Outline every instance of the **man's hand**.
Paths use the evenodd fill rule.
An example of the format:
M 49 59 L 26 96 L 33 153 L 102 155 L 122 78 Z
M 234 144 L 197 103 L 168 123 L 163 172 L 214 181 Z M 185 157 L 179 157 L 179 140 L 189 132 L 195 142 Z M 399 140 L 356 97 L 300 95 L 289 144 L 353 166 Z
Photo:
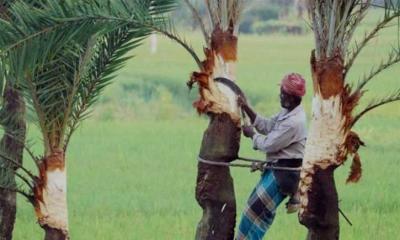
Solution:
M 249 116 L 251 123 L 255 123 L 254 122 L 256 118 L 256 114 L 254 110 L 250 107 L 245 96 L 243 95 L 239 95 L 237 101 L 239 107 L 243 109 L 248 116 Z
M 255 132 L 252 126 L 249 126 L 245 125 L 243 126 L 242 127 L 243 134 L 245 137 L 252 138 L 254 136 Z

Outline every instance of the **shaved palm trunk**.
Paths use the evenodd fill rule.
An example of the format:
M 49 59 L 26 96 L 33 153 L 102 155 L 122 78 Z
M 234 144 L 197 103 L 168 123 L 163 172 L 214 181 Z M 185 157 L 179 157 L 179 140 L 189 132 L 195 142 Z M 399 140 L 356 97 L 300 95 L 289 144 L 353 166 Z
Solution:
M 203 209 L 203 216 L 197 227 L 196 239 L 233 239 L 236 214 L 236 204 L 234 190 L 233 180 L 230 174 L 229 167 L 224 167 L 212 166 L 203 163 L 199 163 L 198 168 L 198 173 L 196 189 L 196 198 L 199 204 Z M 240 130 L 227 114 L 212 114 L 210 117 L 210 123 L 208 129 L 205 131 L 201 148 L 200 153 L 201 158 L 219 162 L 229 162 L 235 159 L 239 150 Z
M 45 240 L 64 240 L 69 238 L 67 203 L 67 198 L 66 194 L 67 190 L 67 182 L 65 164 L 65 152 L 61 151 L 54 151 L 42 160 L 40 164 L 40 178 L 37 182 L 35 188 L 35 209 L 39 224 L 45 230 Z
M 3 98 L 4 104 L 1 115 L 2 115 L 2 124 L 5 132 L 0 144 L 0 149 L 1 153 L 22 164 L 23 153 L 26 130 L 25 113 L 25 104 L 23 98 L 18 91 L 12 88 L 7 84 L 5 89 Z M 0 189 L 0 240 L 11 240 L 16 216 L 16 192 L 4 189 Z M 4 159 L 0 159 L 0 163 L 8 165 L 12 169 L 6 170 L 8 173 L 4 175 L 12 181 L 10 185 L 16 185 L 15 179 L 13 171 L 18 168 L 9 164 Z
M 359 95 L 350 95 L 350 89 L 344 84 L 343 67 L 343 61 L 339 55 L 331 58 L 317 61 L 313 55 L 311 63 L 314 89 L 314 96 L 312 106 L 312 119 L 306 146 L 300 185 L 301 199 L 300 222 L 309 229 L 308 239 L 317 240 L 334 240 L 339 239 L 339 219 L 338 196 L 335 184 L 334 175 L 334 170 L 343 163 L 348 153 L 354 153 L 353 147 L 360 142 L 356 134 L 350 131 L 351 118 L 351 112 L 358 99 Z
M 212 34 L 210 48 L 205 50 L 207 58 L 203 63 L 203 71 L 199 73 L 193 73 L 192 80 L 197 81 L 200 87 L 200 100 L 194 104 L 197 108 L 199 112 L 206 113 L 210 117 L 210 122 L 208 127 L 204 134 L 199 156 L 204 159 L 217 162 L 229 162 L 233 160 L 238 156 L 240 137 L 240 121 L 236 99 L 236 95 L 226 86 L 213 80 L 221 76 L 232 81 L 235 80 L 234 70 L 236 62 L 237 40 L 231 29 L 224 31 L 217 27 Z M 198 225 L 196 235 L 196 239 L 217 239 L 221 240 L 234 238 L 234 232 L 236 213 L 236 205 L 233 181 L 228 167 L 214 166 L 200 162 L 198 165 L 198 172 L 196 190 L 196 198 L 203 211 L 203 215 Z
M 363 94 L 365 85 L 378 74 L 387 68 L 399 62 L 397 58 L 393 60 L 398 55 L 398 49 L 394 49 L 390 55 L 389 60 L 384 62 L 365 76 L 353 90 L 346 82 L 345 78 L 357 57 L 370 40 L 375 38 L 379 31 L 387 27 L 391 21 L 397 19 L 400 14 L 400 10 L 388 1 L 384 1 L 385 15 L 364 38 L 361 43 L 355 42 L 356 47 L 350 47 L 352 36 L 370 8 L 372 1 L 343 0 L 328 1 L 308 0 L 308 10 L 314 34 L 315 48 L 311 59 L 311 63 L 314 91 L 311 126 L 307 141 L 300 184 L 301 199 L 300 222 L 309 229 L 308 239 L 317 240 L 334 240 L 339 239 L 339 215 L 338 198 L 334 178 L 334 170 L 345 162 L 348 156 L 353 158 L 351 169 L 347 182 L 357 182 L 361 176 L 361 163 L 358 151 L 359 147 L 364 145 L 357 134 L 352 131 L 352 127 L 364 114 L 373 109 L 388 103 L 400 100 L 400 93 L 396 92 L 376 101 L 372 101 L 365 109 L 360 111 L 353 117 L 354 110 Z M 346 62 L 343 57 L 347 57 Z

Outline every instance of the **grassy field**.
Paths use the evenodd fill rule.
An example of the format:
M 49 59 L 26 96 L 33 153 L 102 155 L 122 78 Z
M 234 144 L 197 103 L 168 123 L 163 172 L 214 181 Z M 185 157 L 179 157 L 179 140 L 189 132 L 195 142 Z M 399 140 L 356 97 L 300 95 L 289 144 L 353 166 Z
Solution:
M 125 67 L 112 86 L 108 88 L 96 108 L 92 119 L 85 122 L 73 137 L 68 153 L 68 197 L 71 239 L 83 240 L 164 239 L 179 240 L 193 239 L 196 225 L 201 215 L 201 210 L 194 198 L 194 191 L 196 172 L 196 158 L 203 132 L 207 125 L 207 119 L 197 116 L 190 104 L 197 94 L 195 90 L 188 94 L 185 84 L 191 71 L 196 69 L 193 62 L 186 53 L 169 40 L 160 39 L 158 53 L 150 56 L 147 43 L 135 52 L 136 57 Z M 399 129 L 400 105 L 396 102 L 370 114 L 355 128 L 368 146 L 361 151 L 364 172 L 361 182 L 355 185 L 346 185 L 345 181 L 349 168 L 349 162 L 336 173 L 342 208 L 353 222 L 352 228 L 341 218 L 341 239 L 352 240 L 400 239 L 398 226 L 400 221 L 400 192 L 398 188 L 400 161 Z M 261 114 L 269 115 L 279 110 L 277 84 L 285 73 L 294 71 L 303 74 L 310 81 L 309 57 L 313 42 L 312 34 L 302 36 L 241 36 L 239 46 L 238 82 Z M 386 30 L 359 59 L 349 78 L 355 81 L 372 66 L 376 65 L 389 49 L 389 43 L 396 43 L 397 33 L 395 28 Z M 297 215 L 286 215 L 282 206 L 266 239 L 284 240 L 291 239 L 305 239 L 306 229 L 297 223 Z M 42 238 L 42 231 L 36 223 L 32 207 L 20 197 L 15 236 L 15 240 L 38 239 Z M 383 96 L 400 86 L 400 67 L 396 66 L 379 76 L 369 87 L 370 91 L 366 93 L 366 101 L 378 95 Z M 259 173 L 251 173 L 243 169 L 233 169 L 238 207 L 238 220 L 246 199 L 259 177 Z M 243 139 L 240 155 L 261 158 L 262 155 L 251 150 L 250 141 Z M 188 39 L 201 55 L 201 35 L 188 33 Z M 308 93 L 305 100 L 306 110 L 310 112 L 311 86 L 308 80 Z M 31 138 L 39 144 L 41 139 L 31 130 Z M 365 23 L 365 28 L 373 22 L 372 18 Z

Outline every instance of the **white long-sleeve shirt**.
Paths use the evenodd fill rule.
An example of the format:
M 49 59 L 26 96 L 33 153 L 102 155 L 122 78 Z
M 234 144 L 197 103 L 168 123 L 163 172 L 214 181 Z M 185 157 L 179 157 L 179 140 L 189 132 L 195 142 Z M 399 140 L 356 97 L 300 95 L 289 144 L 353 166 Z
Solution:
M 258 114 L 253 124 L 258 133 L 253 136 L 253 145 L 254 149 L 266 152 L 268 161 L 275 161 L 279 159 L 302 159 L 304 154 L 305 144 L 307 135 L 306 124 L 306 115 L 302 106 L 300 105 L 288 113 L 288 110 L 283 108 L 278 114 L 270 118 L 264 118 L 259 115 Z

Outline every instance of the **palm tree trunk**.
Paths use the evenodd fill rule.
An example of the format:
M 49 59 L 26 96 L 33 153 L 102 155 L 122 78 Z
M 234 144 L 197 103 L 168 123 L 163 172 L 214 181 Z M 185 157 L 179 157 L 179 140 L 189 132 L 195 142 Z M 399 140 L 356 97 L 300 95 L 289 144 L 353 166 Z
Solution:
M 25 111 L 25 103 L 23 98 L 19 92 L 8 84 L 6 84 L 3 99 L 4 103 L 1 115 L 1 121 L 5 131 L 0 143 L 0 151 L 7 156 L 22 164 L 24 144 L 26 132 Z M 0 240 L 11 240 L 16 216 L 16 192 L 4 189 L 0 189 Z M 8 165 L 10 169 L 4 169 L 7 173 L 2 175 L 11 181 L 11 185 L 16 185 L 14 172 L 17 168 L 16 166 L 12 166 L 5 160 L 0 158 L 0 163 L 3 164 Z
M 302 214 L 301 223 L 309 229 L 307 240 L 335 240 L 339 239 L 339 218 L 338 214 L 339 210 L 338 205 L 338 195 L 336 189 L 334 178 L 334 167 L 330 167 L 326 169 L 317 168 L 313 177 L 313 182 L 308 200 L 308 214 Z
M 213 31 L 211 35 L 211 43 L 209 49 L 205 49 L 206 59 L 203 63 L 203 68 L 201 73 L 193 73 L 192 80 L 198 82 L 200 91 L 200 100 L 194 103 L 200 113 L 207 113 L 210 119 L 209 125 L 204 134 L 199 156 L 204 159 L 217 162 L 229 162 L 237 158 L 239 150 L 240 136 L 241 132 L 240 125 L 240 118 L 236 95 L 224 85 L 214 80 L 217 78 L 225 78 L 229 82 L 235 80 L 235 71 L 237 47 L 237 38 L 234 33 L 232 24 L 227 30 L 222 30 L 218 25 Z M 198 172 L 196 188 L 196 199 L 203 210 L 203 215 L 198 225 L 196 235 L 196 239 L 233 239 L 236 214 L 236 204 L 233 181 L 228 167 L 214 166 L 200 162 L 198 165 Z
M 65 240 L 69 238 L 68 221 L 67 198 L 66 191 L 67 193 L 67 178 L 65 166 L 65 153 L 60 150 L 56 150 L 43 159 L 39 166 L 40 172 L 40 177 L 36 183 L 34 192 L 35 198 L 35 209 L 39 224 L 45 230 L 45 240 Z
M 198 173 L 196 189 L 196 199 L 203 210 L 203 216 L 197 227 L 196 239 L 233 239 L 234 235 L 234 231 L 236 214 L 236 204 L 234 190 L 233 180 L 230 174 L 229 167 L 225 167 L 213 166 L 199 162 L 198 167 Z M 239 150 L 240 130 L 232 120 L 228 114 L 212 114 L 210 117 L 210 122 L 207 130 L 205 131 L 199 156 L 204 159 L 209 159 L 218 162 L 230 162 L 236 158 Z
M 69 239 L 68 234 L 67 234 L 63 231 L 62 230 L 49 227 L 47 225 L 43 227 L 43 228 L 45 232 L 45 236 L 44 240 L 64 240 Z
M 311 63 L 314 87 L 314 95 L 312 109 L 312 117 L 310 129 L 307 141 L 300 184 L 301 200 L 302 206 L 300 212 L 300 222 L 309 229 L 308 240 L 335 240 L 339 239 L 339 222 L 338 195 L 336 189 L 334 178 L 334 170 L 342 163 L 345 149 L 343 148 L 348 134 L 351 107 L 347 98 L 348 92 L 344 85 L 343 66 L 343 62 L 339 55 L 329 59 L 324 59 L 317 62 L 313 54 Z

